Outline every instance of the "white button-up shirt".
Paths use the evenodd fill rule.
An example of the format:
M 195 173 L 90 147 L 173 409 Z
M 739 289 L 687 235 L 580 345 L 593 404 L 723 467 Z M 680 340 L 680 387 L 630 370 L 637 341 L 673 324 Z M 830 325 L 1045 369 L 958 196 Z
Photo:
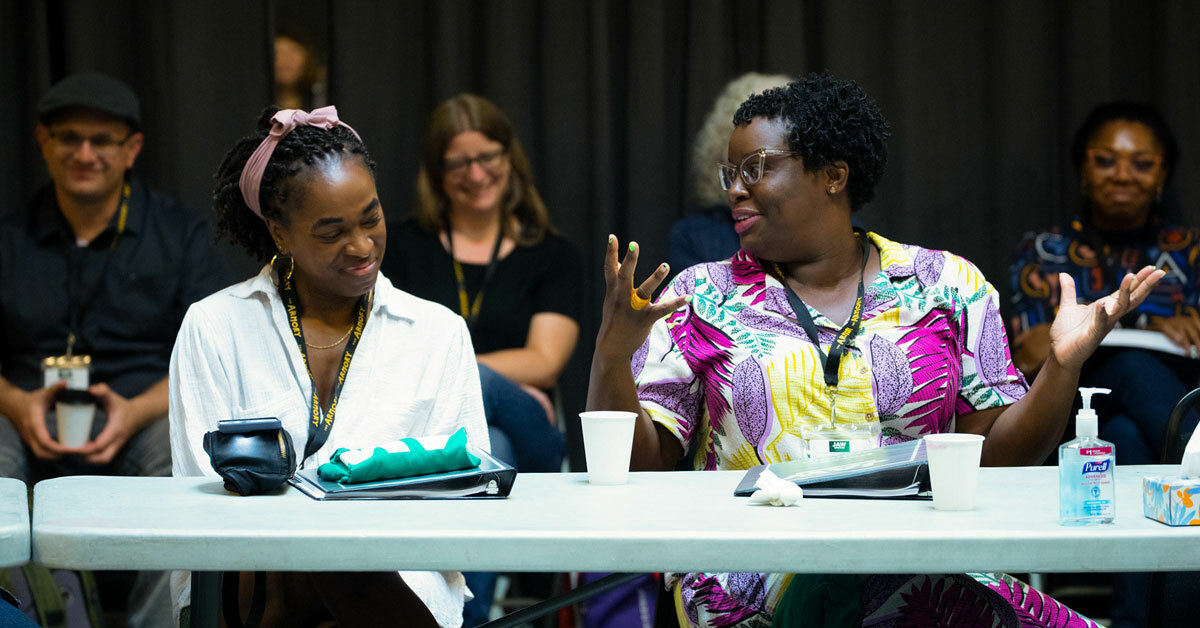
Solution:
M 215 430 L 220 419 L 278 417 L 292 438 L 297 457 L 302 457 L 308 431 L 312 383 L 287 320 L 284 304 L 266 266 L 257 276 L 218 292 L 192 305 L 184 318 L 172 355 L 170 370 L 170 434 L 174 476 L 217 476 L 202 445 L 204 433 Z M 307 468 L 328 461 L 335 449 L 367 447 L 405 437 L 451 433 L 465 425 L 471 444 L 490 450 L 475 357 L 463 319 L 444 307 L 398 290 L 380 273 L 376 283 L 373 307 L 348 371 L 328 441 L 302 465 Z M 466 589 L 460 572 L 400 572 L 407 585 L 423 600 L 441 626 L 460 626 Z M 176 571 L 171 580 L 175 614 L 190 602 L 190 573 Z

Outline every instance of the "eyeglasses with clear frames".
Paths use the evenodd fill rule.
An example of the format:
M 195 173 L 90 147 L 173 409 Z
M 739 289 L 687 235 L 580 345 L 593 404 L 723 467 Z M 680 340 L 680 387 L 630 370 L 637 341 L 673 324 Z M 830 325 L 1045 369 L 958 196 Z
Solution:
M 507 151 L 502 148 L 497 150 L 481 153 L 474 157 L 464 157 L 448 159 L 444 160 L 444 170 L 446 174 L 456 174 L 467 171 L 473 163 L 477 163 L 484 169 L 492 173 L 496 171 L 500 165 L 501 159 Z
M 89 144 L 93 152 L 103 157 L 110 157 L 133 136 L 133 132 L 118 140 L 107 134 L 103 134 L 92 136 L 84 136 L 72 131 L 57 131 L 51 130 L 48 135 L 62 148 L 69 153 L 74 153 L 82 148 L 85 141 Z
M 797 156 L 801 154 L 795 151 L 761 148 L 745 156 L 738 166 L 728 162 L 718 162 L 718 174 L 722 189 L 728 191 L 734 184 L 739 172 L 745 185 L 750 186 L 756 184 L 761 178 L 764 171 L 767 156 Z
M 1133 173 L 1140 175 L 1149 174 L 1162 163 L 1164 157 L 1160 154 L 1139 152 L 1135 153 L 1126 153 L 1100 148 L 1089 148 L 1086 152 L 1089 163 L 1094 170 L 1101 171 L 1115 170 L 1118 165 L 1123 162 L 1128 165 Z

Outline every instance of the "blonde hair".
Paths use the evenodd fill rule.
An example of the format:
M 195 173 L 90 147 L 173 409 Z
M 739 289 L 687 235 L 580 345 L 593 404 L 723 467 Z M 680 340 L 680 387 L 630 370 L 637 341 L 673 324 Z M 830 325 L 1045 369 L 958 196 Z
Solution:
M 421 143 L 421 158 L 416 187 L 417 200 L 414 212 L 419 226 L 431 235 L 447 228 L 449 204 L 442 185 L 445 176 L 444 155 L 453 138 L 462 133 L 476 131 L 503 146 L 511 164 L 509 181 L 501 206 L 501 223 L 506 235 L 522 246 L 536 245 L 549 233 L 556 233 L 544 204 L 533 183 L 532 169 L 509 120 L 497 106 L 485 98 L 472 94 L 460 93 L 438 105 L 432 113 Z
M 726 160 L 728 143 L 734 127 L 732 120 L 738 107 L 750 95 L 770 88 L 784 85 L 793 80 L 790 76 L 776 74 L 772 75 L 750 72 L 731 80 L 714 102 L 695 138 L 692 154 L 692 170 L 693 188 L 697 204 L 703 207 L 727 204 L 727 194 L 721 188 L 716 172 L 717 163 Z

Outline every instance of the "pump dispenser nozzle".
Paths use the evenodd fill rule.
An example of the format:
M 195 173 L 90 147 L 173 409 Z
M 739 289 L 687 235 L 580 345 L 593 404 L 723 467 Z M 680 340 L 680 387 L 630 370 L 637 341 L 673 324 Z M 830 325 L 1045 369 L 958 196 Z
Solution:
M 1111 393 L 1111 389 L 1103 388 L 1098 388 L 1080 387 L 1079 391 L 1081 395 L 1083 404 L 1076 416 L 1076 437 L 1082 437 L 1086 436 L 1093 437 L 1098 435 L 1098 417 L 1095 411 L 1091 407 L 1092 395 L 1097 394 L 1107 394 Z

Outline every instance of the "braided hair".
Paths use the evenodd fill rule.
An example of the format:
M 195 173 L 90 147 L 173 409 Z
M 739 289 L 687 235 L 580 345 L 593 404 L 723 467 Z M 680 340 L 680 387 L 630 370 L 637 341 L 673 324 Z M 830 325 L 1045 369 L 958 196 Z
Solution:
M 328 130 L 310 126 L 299 126 L 282 138 L 274 150 L 264 171 L 259 192 L 259 201 L 263 216 L 287 225 L 289 217 L 286 208 L 296 201 L 301 189 L 293 181 L 303 170 L 353 155 L 359 156 L 374 177 L 375 165 L 363 143 L 346 127 L 340 125 Z M 241 246 L 255 258 L 264 262 L 279 252 L 264 222 L 245 203 L 239 183 L 240 176 L 249 158 L 268 135 L 272 125 L 271 117 L 280 109 L 273 106 L 264 110 L 257 123 L 255 134 L 240 139 L 223 159 L 214 177 L 213 205 L 217 216 L 216 235 Z

